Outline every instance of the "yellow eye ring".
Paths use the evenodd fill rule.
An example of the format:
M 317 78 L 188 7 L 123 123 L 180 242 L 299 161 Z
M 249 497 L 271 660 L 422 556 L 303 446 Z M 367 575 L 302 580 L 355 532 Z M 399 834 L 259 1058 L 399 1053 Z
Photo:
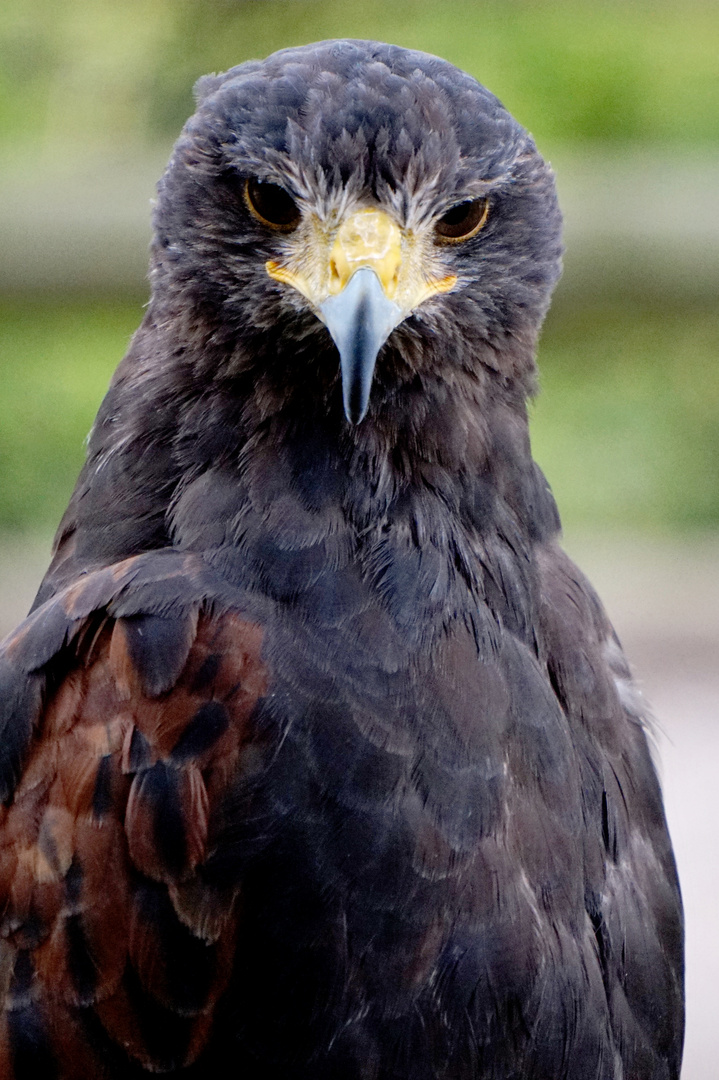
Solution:
M 443 216 L 438 219 L 435 225 L 435 235 L 438 242 L 444 244 L 451 244 L 463 242 L 475 236 L 481 229 L 487 221 L 489 209 L 489 201 L 486 197 L 472 200 L 466 200 L 450 207 Z
M 287 191 L 277 184 L 250 178 L 245 182 L 245 202 L 251 214 L 264 225 L 276 231 L 289 232 L 295 230 L 301 219 L 301 211 Z

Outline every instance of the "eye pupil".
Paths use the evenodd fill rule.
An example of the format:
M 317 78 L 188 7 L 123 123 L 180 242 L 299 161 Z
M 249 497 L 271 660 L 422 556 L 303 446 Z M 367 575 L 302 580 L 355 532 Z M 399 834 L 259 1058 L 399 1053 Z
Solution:
M 476 234 L 482 228 L 487 218 L 489 205 L 486 197 L 473 200 L 468 200 L 454 205 L 436 222 L 435 231 L 440 242 L 456 242 L 468 239 Z
M 464 225 L 465 221 L 470 215 L 467 211 L 472 209 L 472 204 L 459 204 L 448 211 L 441 220 L 443 225 L 450 228 Z
M 246 186 L 246 200 L 250 210 L 262 223 L 281 231 L 290 231 L 298 225 L 301 215 L 299 208 L 290 195 L 280 186 L 272 183 L 249 179 Z

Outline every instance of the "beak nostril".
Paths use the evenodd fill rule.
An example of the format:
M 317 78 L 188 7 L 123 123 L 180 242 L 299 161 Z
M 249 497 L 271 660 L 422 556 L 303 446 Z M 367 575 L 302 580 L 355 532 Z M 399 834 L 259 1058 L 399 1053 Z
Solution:
M 328 281 L 328 286 L 330 294 L 335 295 L 342 291 L 346 285 L 352 272 L 344 251 L 341 245 L 336 242 L 330 255 L 328 267 L 329 272 Z

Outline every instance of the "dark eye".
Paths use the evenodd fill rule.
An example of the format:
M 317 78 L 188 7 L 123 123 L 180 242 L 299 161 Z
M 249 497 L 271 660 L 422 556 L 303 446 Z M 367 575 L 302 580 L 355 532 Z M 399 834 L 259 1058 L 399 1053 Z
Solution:
M 280 186 L 272 183 L 262 182 L 255 179 L 249 179 L 246 184 L 245 193 L 246 202 L 252 214 L 264 224 L 276 230 L 283 231 L 290 231 L 296 228 L 301 218 L 301 213 L 298 206 L 287 192 Z
M 436 222 L 435 232 L 439 241 L 445 243 L 455 243 L 466 240 L 476 235 L 486 222 L 489 208 L 489 202 L 485 197 L 473 200 L 461 202 L 453 206 Z

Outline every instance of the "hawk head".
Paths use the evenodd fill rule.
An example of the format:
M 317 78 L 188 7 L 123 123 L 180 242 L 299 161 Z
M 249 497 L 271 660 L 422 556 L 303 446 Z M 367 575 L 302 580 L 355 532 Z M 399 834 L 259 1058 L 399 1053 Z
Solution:
M 355 426 L 368 415 L 401 414 L 404 406 L 433 382 L 480 381 L 482 370 L 494 373 L 524 396 L 531 389 L 535 339 L 561 266 L 560 220 L 552 174 L 529 136 L 494 96 L 468 75 L 436 57 L 374 42 L 332 41 L 284 51 L 199 80 L 198 109 L 185 126 L 160 187 L 155 219 L 152 278 L 161 320 L 182 325 L 189 340 L 222 341 L 212 379 L 253 371 L 267 401 L 291 401 L 309 412 L 334 410 Z

